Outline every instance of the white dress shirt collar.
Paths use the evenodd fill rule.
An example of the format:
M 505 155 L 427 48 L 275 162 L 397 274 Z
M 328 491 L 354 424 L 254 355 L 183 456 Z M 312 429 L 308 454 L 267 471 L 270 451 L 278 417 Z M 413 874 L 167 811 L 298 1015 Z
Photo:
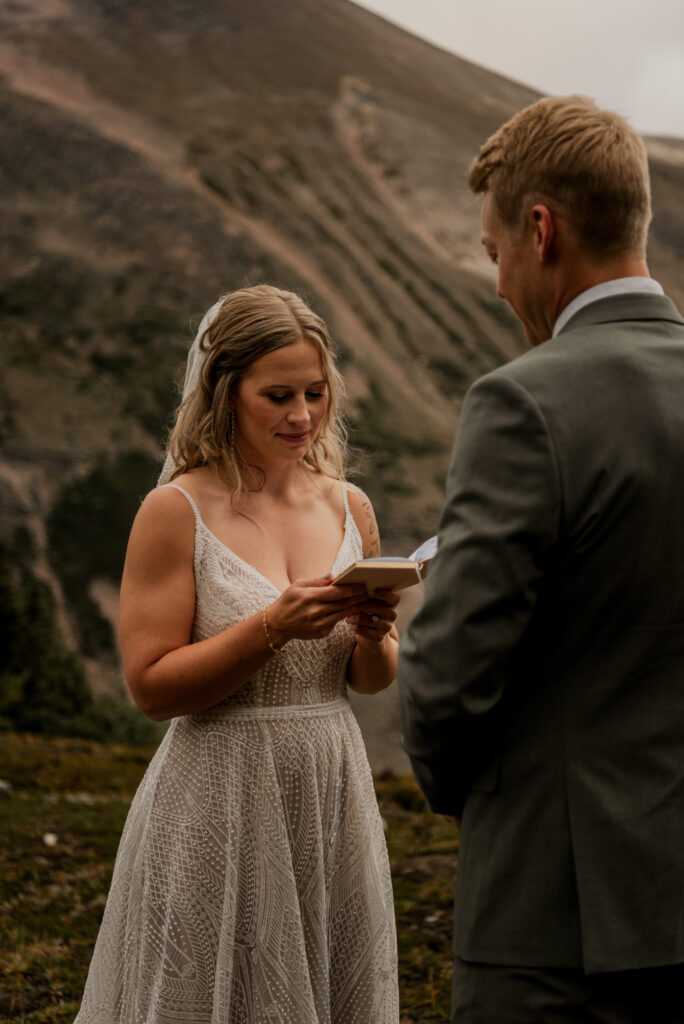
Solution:
M 575 313 L 589 304 L 601 299 L 612 296 L 629 293 L 647 293 L 663 295 L 664 291 L 660 284 L 651 278 L 641 277 L 626 277 L 601 283 L 582 292 L 573 299 L 560 313 L 554 325 L 552 336 L 554 339 Z

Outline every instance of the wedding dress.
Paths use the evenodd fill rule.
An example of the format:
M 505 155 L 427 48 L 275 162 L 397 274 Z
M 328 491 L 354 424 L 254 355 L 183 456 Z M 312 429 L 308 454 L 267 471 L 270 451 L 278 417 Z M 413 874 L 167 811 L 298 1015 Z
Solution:
M 346 696 L 345 668 L 354 639 L 350 627 L 341 621 L 327 638 L 314 641 L 292 640 L 239 690 L 212 709 L 173 720 L 136 794 L 122 836 L 109 895 L 77 1024 L 398 1024 L 397 961 L 390 872 L 382 826 L 362 737 Z M 196 604 L 192 639 L 199 642 L 249 617 L 281 594 L 274 584 L 226 547 L 207 529 L 191 496 L 174 484 L 194 507 Z M 346 527 L 333 572 L 362 557 L 362 541 L 349 507 L 345 490 Z

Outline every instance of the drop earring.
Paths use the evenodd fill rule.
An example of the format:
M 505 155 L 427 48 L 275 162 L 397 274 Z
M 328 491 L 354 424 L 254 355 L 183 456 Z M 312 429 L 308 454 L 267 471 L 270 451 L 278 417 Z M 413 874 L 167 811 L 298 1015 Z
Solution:
M 228 443 L 231 450 L 234 446 L 235 434 L 235 415 L 234 410 L 230 409 L 229 413 L 228 436 Z

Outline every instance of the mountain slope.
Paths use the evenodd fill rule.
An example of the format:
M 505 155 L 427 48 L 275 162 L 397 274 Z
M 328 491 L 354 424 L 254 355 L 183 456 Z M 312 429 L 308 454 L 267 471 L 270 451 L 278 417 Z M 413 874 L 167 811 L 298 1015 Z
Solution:
M 196 322 L 217 296 L 240 285 L 269 281 L 302 291 L 329 322 L 348 385 L 348 411 L 361 468 L 360 482 L 374 499 L 387 549 L 402 552 L 436 528 L 444 472 L 461 396 L 471 380 L 525 349 L 519 327 L 495 294 L 491 274 L 479 252 L 479 203 L 463 188 L 464 171 L 483 140 L 501 121 L 536 97 L 531 91 L 428 45 L 345 0 L 143 0 L 16 0 L 0 10 L 0 114 L 4 128 L 0 163 L 0 307 L 3 316 L 0 391 L 0 505 L 8 534 L 24 522 L 32 539 L 34 568 L 56 594 L 63 637 L 85 655 L 95 687 L 109 689 L 121 679 L 110 636 L 126 528 L 140 495 L 153 483 L 159 447 L 176 397 L 175 387 Z M 682 298 L 680 276 L 684 223 L 681 142 L 661 140 L 653 144 L 654 194 L 653 270 L 676 300 Z

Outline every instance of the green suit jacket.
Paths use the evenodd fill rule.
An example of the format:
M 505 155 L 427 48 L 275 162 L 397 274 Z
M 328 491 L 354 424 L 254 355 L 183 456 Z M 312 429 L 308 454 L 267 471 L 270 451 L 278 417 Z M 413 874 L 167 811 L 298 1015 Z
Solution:
M 431 808 L 463 817 L 455 899 L 454 950 L 462 959 L 527 966 L 581 966 L 590 973 L 684 962 L 684 322 L 669 299 L 648 293 L 604 298 L 578 311 L 558 336 L 476 382 L 464 401 L 450 469 L 437 553 L 427 578 L 425 602 L 403 640 L 399 671 L 404 746 Z

